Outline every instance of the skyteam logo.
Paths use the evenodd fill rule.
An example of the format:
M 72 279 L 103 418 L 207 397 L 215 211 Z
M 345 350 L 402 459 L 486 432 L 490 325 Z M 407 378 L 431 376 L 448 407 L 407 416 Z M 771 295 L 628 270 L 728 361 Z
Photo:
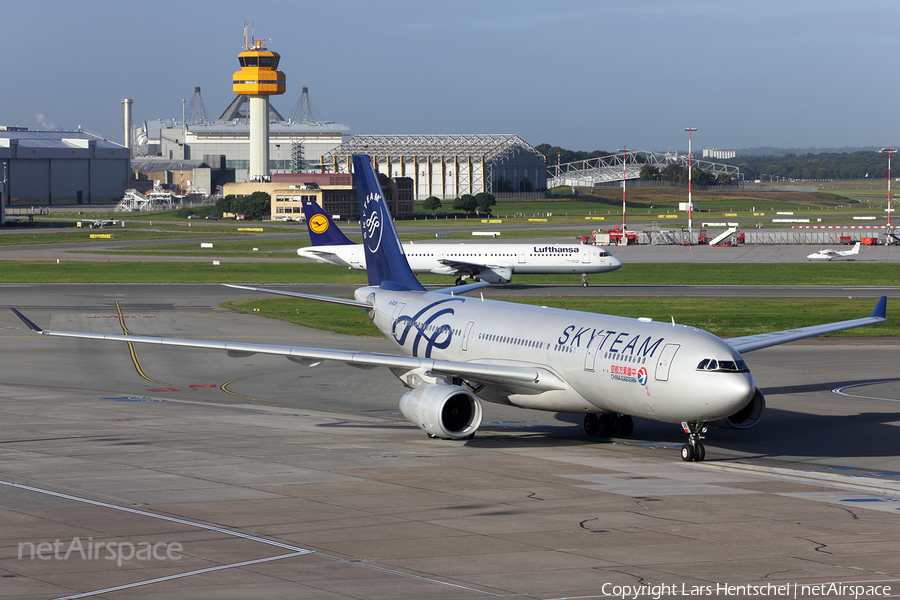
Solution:
M 329 227 L 329 223 L 328 219 L 325 215 L 317 214 L 312 217 L 309 221 L 309 227 L 314 233 L 319 234 L 325 233 Z
M 646 368 L 641 367 L 638 372 L 637 376 L 638 382 L 642 386 L 647 384 L 648 378 L 648 374 Z
M 383 209 L 384 203 L 380 194 L 376 193 L 371 193 L 366 196 L 364 204 L 364 213 L 363 232 L 364 242 L 368 250 L 373 253 L 377 252 L 380 247 L 382 239 L 384 218 Z
M 424 357 L 430 358 L 434 347 L 443 350 L 449 346 L 453 336 L 453 329 L 447 323 L 440 325 L 434 323 L 446 315 L 451 315 L 455 313 L 454 309 L 443 305 L 449 302 L 462 302 L 462 298 L 449 298 L 428 305 L 413 315 L 402 315 L 395 320 L 392 330 L 393 337 L 401 346 L 405 345 L 411 333 L 416 332 L 411 341 L 410 351 L 412 356 L 416 357 L 420 355 L 420 345 L 425 341 Z

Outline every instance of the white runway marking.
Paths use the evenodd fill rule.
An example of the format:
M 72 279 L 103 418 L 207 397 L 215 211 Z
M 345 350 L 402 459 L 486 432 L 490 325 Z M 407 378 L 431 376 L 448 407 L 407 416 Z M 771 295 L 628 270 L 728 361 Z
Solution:
M 890 379 L 888 380 L 876 381 L 872 382 L 853 384 L 832 389 L 832 392 L 836 394 L 848 397 L 852 397 L 866 399 L 881 400 L 895 402 L 900 402 L 900 399 L 894 398 L 885 398 L 881 397 L 865 396 L 854 394 L 845 393 L 843 390 L 859 387 L 889 383 L 900 381 L 900 379 Z

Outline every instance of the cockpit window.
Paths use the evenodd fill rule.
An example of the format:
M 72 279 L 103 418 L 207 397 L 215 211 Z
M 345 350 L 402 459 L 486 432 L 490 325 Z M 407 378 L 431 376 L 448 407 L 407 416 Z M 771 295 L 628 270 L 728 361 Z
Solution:
M 703 359 L 698 365 L 697 370 L 701 370 L 721 372 L 736 372 L 740 373 L 745 372 L 750 372 L 743 360 L 726 360 L 718 361 L 715 359 Z

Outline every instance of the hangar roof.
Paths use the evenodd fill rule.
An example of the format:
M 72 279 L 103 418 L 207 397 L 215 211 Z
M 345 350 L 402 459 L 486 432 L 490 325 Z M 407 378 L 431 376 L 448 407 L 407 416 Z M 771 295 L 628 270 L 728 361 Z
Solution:
M 514 149 L 524 150 L 544 162 L 546 157 L 516 135 L 508 134 L 477 134 L 473 135 L 357 135 L 323 156 L 323 162 L 335 158 L 342 159 L 352 154 L 367 154 L 377 159 L 407 157 L 421 157 L 478 156 L 487 159 L 501 158 Z

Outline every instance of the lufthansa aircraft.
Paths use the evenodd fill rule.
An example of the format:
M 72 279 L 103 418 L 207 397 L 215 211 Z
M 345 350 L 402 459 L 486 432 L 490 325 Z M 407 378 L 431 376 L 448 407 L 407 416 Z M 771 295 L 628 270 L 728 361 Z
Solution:
M 414 274 L 430 273 L 457 277 L 456 284 L 461 286 L 466 278 L 474 278 L 494 284 L 505 284 L 510 282 L 513 273 L 548 274 L 582 273 L 582 286 L 587 287 L 586 274 L 617 270 L 623 263 L 603 249 L 592 245 L 572 244 L 519 244 L 447 243 L 423 244 L 405 243 L 402 249 Z M 308 227 L 312 246 L 298 249 L 297 255 L 321 262 L 352 269 L 366 270 L 366 257 L 361 245 L 352 243 L 315 202 L 303 201 L 302 208 Z
M 858 255 L 861 246 L 861 242 L 857 242 L 852 249 L 844 251 L 838 251 L 831 249 L 823 249 L 807 256 L 808 260 L 826 260 L 830 261 L 835 258 L 840 257 L 846 257 L 856 255 Z
M 433 291 L 424 290 L 408 266 L 369 156 L 353 156 L 369 284 L 356 290 L 354 299 L 342 299 L 256 288 L 249 289 L 363 308 L 399 353 L 393 354 L 232 342 L 43 330 L 15 310 L 28 327 L 44 335 L 220 350 L 236 358 L 258 353 L 280 355 L 300 364 L 313 367 L 329 359 L 360 367 L 387 367 L 410 389 L 400 397 L 400 409 L 405 418 L 435 438 L 470 439 L 482 423 L 483 401 L 539 410 L 583 414 L 586 433 L 630 435 L 634 416 L 680 424 L 689 437 L 680 454 L 685 461 L 704 460 L 703 438 L 709 424 L 745 430 L 756 425 L 764 415 L 765 401 L 740 353 L 827 333 L 885 321 L 886 297 L 880 299 L 870 316 L 829 324 L 723 340 L 707 332 L 682 325 L 466 297 L 460 294 L 488 285 L 483 282 Z

